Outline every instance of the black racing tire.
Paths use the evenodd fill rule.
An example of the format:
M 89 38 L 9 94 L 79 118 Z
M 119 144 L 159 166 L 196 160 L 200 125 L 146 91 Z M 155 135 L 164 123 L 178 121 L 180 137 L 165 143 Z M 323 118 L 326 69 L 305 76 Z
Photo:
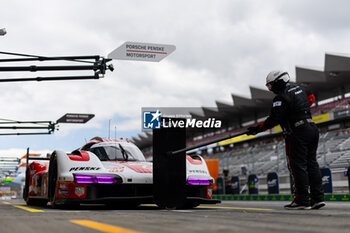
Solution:
M 29 194 L 29 170 L 27 167 L 26 171 L 25 182 L 25 184 L 23 188 L 23 198 L 27 203 L 27 201 Z
M 184 206 L 185 209 L 191 209 L 196 207 L 200 205 L 200 202 L 198 201 L 187 201 Z
M 52 207 L 54 208 L 58 208 L 59 206 L 57 203 L 56 193 L 57 191 L 57 178 L 58 174 L 57 169 L 57 158 L 55 154 L 53 154 L 50 159 L 49 169 L 48 174 L 49 172 L 48 183 L 48 195 L 49 201 Z
M 46 206 L 48 201 L 46 200 L 48 199 L 36 199 L 27 197 L 26 202 L 27 205 L 32 206 Z

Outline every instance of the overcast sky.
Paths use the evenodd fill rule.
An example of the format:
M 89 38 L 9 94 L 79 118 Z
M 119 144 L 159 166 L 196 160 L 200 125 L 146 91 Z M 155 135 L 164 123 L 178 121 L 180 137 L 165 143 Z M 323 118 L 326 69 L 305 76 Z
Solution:
M 113 0 L 48 0 L 17 0 L 1 2 L 0 28 L 6 28 L 8 33 L 0 39 L 0 51 L 7 51 L 48 56 L 73 55 L 106 55 L 126 41 L 171 44 L 176 46 L 176 51 L 159 63 L 151 63 L 132 61 L 112 61 L 115 68 L 114 73 L 108 72 L 104 79 L 87 81 L 0 83 L 0 118 L 20 120 L 56 120 L 67 112 L 95 113 L 96 117 L 85 125 L 61 125 L 59 130 L 52 135 L 42 136 L 0 136 L 0 155 L 23 155 L 27 146 L 36 151 L 51 151 L 58 149 L 70 151 L 79 147 L 87 140 L 95 136 L 108 137 L 108 122 L 111 121 L 111 136 L 131 138 L 141 132 L 140 119 L 142 107 L 160 106 L 165 107 L 198 107 L 202 106 L 215 107 L 215 100 L 232 103 L 231 93 L 250 97 L 249 86 L 264 88 L 265 78 L 268 72 L 274 69 L 287 69 L 294 80 L 295 66 L 323 67 L 325 52 L 349 53 L 350 29 L 349 1 L 296 0 L 292 1 L 282 0 L 222 0 L 218 1 L 200 0 L 179 0 L 175 1 L 159 0 L 135 0 L 131 1 Z M 13 74 L 0 73 L 0 78 L 13 77 Z

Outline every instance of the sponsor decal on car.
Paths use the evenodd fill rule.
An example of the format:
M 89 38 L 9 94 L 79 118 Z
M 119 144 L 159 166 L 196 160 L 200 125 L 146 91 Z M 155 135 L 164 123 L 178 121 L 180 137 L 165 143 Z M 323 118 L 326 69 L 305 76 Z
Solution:
M 69 190 L 61 190 L 60 188 L 59 193 L 61 195 L 68 195 L 69 194 Z
M 207 197 L 208 199 L 212 199 L 212 185 L 208 185 L 207 188 Z
M 69 172 L 74 171 L 96 171 L 102 169 L 99 167 L 71 167 L 69 171 Z
M 193 173 L 204 174 L 208 174 L 208 172 L 204 170 L 189 170 L 189 173 Z
M 80 197 L 84 195 L 85 193 L 85 188 L 83 187 L 75 187 L 75 194 Z
M 59 189 L 68 189 L 69 187 L 68 183 L 59 183 Z
M 124 172 L 124 167 L 120 167 L 118 168 L 114 168 L 107 170 L 110 172 L 117 173 Z

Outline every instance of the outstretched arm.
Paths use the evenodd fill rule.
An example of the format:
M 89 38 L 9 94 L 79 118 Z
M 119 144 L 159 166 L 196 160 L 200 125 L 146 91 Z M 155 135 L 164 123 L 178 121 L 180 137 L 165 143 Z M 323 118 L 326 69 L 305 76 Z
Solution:
M 261 132 L 271 128 L 281 123 L 285 118 L 287 114 L 287 104 L 285 100 L 278 96 L 276 96 L 273 101 L 273 104 L 270 115 L 265 121 L 259 123 L 257 126 L 248 128 L 248 135 L 254 135 Z

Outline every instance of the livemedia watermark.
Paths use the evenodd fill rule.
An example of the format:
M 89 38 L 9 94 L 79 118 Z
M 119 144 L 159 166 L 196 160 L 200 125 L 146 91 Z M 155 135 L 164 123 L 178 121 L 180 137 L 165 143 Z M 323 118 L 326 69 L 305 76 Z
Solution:
M 150 131 L 154 129 L 167 128 L 181 128 L 204 129 L 219 129 L 222 127 L 223 123 L 221 119 L 217 119 L 213 117 L 207 117 L 201 113 L 200 112 L 201 108 L 167 108 L 163 107 L 153 108 L 149 107 L 147 108 L 142 108 L 142 131 Z

